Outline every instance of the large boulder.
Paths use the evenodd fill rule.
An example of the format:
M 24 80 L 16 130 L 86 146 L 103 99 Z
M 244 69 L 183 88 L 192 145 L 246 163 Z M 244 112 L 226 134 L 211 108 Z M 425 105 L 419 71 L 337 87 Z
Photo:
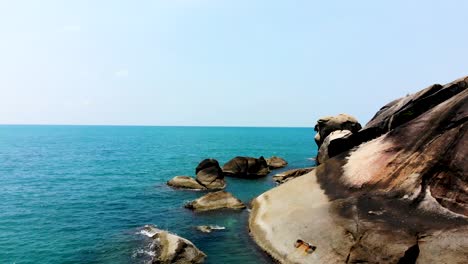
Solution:
M 362 127 L 355 117 L 347 114 L 340 114 L 336 116 L 328 116 L 320 118 L 317 122 L 314 128 L 317 133 L 315 137 L 315 140 L 319 148 L 320 147 L 329 134 L 337 130 L 348 130 L 352 133 L 358 132 Z
M 243 178 L 256 178 L 266 176 L 270 171 L 267 163 L 263 156 L 259 158 L 247 157 L 243 157 L 239 156 L 232 159 L 226 163 L 223 167 L 223 171 L 226 176 L 238 177 Z
M 151 262 L 154 264 L 176 264 L 203 263 L 206 257 L 206 255 L 196 247 L 193 243 L 186 239 L 171 233 L 167 231 L 161 230 L 151 225 L 147 225 L 140 231 L 149 237 L 153 240 L 150 249 L 153 256 Z
M 281 157 L 273 156 L 271 157 L 266 159 L 267 164 L 270 170 L 271 169 L 277 169 L 286 167 L 288 164 L 288 162 L 282 158 Z
M 223 172 L 219 165 L 218 161 L 214 159 L 204 159 L 196 168 L 196 180 L 202 185 L 208 189 L 222 189 L 226 187 L 226 181 L 225 183 Z
M 226 208 L 227 209 L 243 209 L 247 207 L 240 200 L 235 197 L 230 193 L 223 191 L 218 191 L 216 192 L 209 193 L 185 205 L 185 207 L 196 211 L 206 211 Z
M 391 103 L 383 108 L 362 130 L 347 137 L 332 141 L 346 143 L 341 152 L 336 153 L 310 173 L 292 180 L 259 196 L 253 201 L 249 224 L 253 238 L 267 252 L 282 263 L 465 263 L 468 256 L 468 169 L 468 124 L 468 77 L 445 85 L 434 85 L 420 92 Z
M 327 136 L 321 145 L 319 149 L 318 154 L 316 160 L 318 164 L 320 164 L 327 160 L 329 157 L 329 151 L 330 143 L 335 140 L 349 136 L 353 133 L 352 132 L 348 130 L 335 130 Z
M 273 176 L 273 179 L 276 183 L 281 184 L 298 177 L 306 174 L 312 171 L 315 168 L 302 168 L 298 169 L 294 169 L 282 172 L 277 174 Z
M 167 185 L 172 186 L 170 187 L 176 188 L 192 190 L 204 190 L 208 189 L 193 178 L 188 176 L 176 176 L 167 182 Z

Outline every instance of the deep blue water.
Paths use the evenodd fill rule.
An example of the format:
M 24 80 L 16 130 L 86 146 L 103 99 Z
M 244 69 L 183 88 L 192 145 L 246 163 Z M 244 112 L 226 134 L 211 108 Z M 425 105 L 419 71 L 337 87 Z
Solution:
M 148 224 L 154 224 L 189 239 L 208 255 L 207 263 L 270 263 L 269 259 L 253 243 L 249 237 L 247 223 L 248 211 L 223 211 L 208 213 L 194 213 L 182 207 L 185 203 L 204 194 L 200 192 L 173 190 L 164 183 L 175 175 L 194 175 L 197 164 L 204 158 L 214 157 L 222 164 L 237 155 L 268 157 L 274 155 L 283 157 L 290 163 L 286 169 L 315 165 L 310 158 L 316 155 L 316 148 L 313 137 L 315 133 L 312 128 L 233 128 L 211 127 L 127 127 L 105 126 L 0 126 L 0 263 L 141 263 L 145 257 L 144 251 L 145 244 L 141 235 L 136 234 L 139 227 Z M 245 180 L 229 178 L 227 190 L 248 204 L 254 197 L 275 186 L 270 176 L 256 180 Z M 226 230 L 208 234 L 201 233 L 193 227 L 202 224 L 214 224 L 225 226 Z

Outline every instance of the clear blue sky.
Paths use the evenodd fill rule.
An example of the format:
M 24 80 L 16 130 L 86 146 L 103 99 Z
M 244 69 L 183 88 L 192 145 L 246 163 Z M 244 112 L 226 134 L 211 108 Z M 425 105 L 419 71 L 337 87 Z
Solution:
M 272 126 L 313 126 L 319 116 L 346 113 L 354 115 L 365 124 L 379 108 L 391 100 L 419 90 L 433 83 L 445 83 L 468 74 L 468 1 L 324 1 L 182 0 L 148 1 L 48 1 L 0 0 L 0 124 L 90 124 Z

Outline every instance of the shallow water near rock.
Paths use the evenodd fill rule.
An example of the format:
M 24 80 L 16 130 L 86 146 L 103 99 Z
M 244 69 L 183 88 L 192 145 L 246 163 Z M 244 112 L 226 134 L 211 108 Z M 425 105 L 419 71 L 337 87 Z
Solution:
M 205 158 L 216 158 L 221 164 L 238 155 L 260 157 L 279 156 L 284 158 L 290 163 L 286 168 L 275 171 L 263 179 L 248 180 L 229 178 L 227 190 L 247 204 L 256 196 L 275 186 L 272 175 L 283 170 L 301 167 L 310 167 L 316 163 L 309 158 L 316 156 L 313 128 L 233 128 L 211 127 L 133 127 L 111 126 L 0 126 L 0 263 L 140 263 L 149 257 L 145 252 L 147 239 L 137 231 L 146 224 L 153 224 L 188 239 L 208 255 L 205 263 L 270 263 L 269 258 L 253 243 L 248 233 L 248 211 L 223 211 L 196 213 L 183 208 L 184 204 L 201 196 L 206 193 L 171 189 L 165 185 L 166 181 L 177 175 L 194 175 L 196 165 Z M 218 225 L 227 229 L 206 234 L 195 230 L 198 225 Z

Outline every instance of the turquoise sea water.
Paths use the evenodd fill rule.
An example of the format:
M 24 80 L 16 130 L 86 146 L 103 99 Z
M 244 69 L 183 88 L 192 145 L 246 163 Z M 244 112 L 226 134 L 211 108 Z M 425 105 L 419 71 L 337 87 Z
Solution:
M 102 126 L 0 126 L 0 263 L 142 263 L 147 257 L 144 251 L 147 244 L 143 236 L 137 234 L 138 228 L 146 224 L 154 224 L 189 239 L 208 255 L 207 263 L 270 263 L 269 259 L 249 238 L 247 225 L 248 211 L 222 211 L 207 213 L 194 213 L 182 207 L 185 203 L 204 194 L 200 192 L 173 190 L 165 185 L 166 181 L 176 175 L 194 175 L 196 166 L 203 158 L 214 157 L 222 164 L 237 155 L 254 156 L 282 156 L 290 163 L 286 169 L 315 165 L 310 158 L 316 155 L 313 128 L 233 128 L 211 127 L 124 127 Z M 247 204 L 254 197 L 275 186 L 270 176 L 256 180 L 228 179 L 228 190 Z M 213 224 L 227 227 L 222 231 L 206 234 L 195 230 L 194 225 Z

